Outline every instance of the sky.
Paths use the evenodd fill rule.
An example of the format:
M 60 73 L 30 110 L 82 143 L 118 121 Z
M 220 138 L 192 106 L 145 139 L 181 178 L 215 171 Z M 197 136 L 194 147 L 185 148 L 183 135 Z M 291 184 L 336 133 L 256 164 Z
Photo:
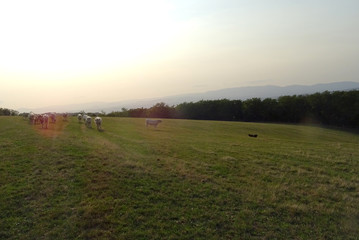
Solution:
M 294 84 L 306 85 L 342 81 L 359 81 L 359 0 L 167 0 L 95 1 L 65 0 L 57 1 L 40 0 L 24 1 L 0 1 L 0 106 L 13 109 L 30 108 L 91 102 L 111 102 L 135 99 L 153 98 L 236 87 L 270 85 L 286 86 Z

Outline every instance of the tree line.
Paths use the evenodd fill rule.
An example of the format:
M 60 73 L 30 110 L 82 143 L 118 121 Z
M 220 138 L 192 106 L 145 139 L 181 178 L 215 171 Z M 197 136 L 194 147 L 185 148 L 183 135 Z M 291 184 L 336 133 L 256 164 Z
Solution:
M 18 111 L 6 108 L 0 108 L 0 116 L 15 116 L 19 115 L 19 112 Z
M 359 128 L 359 90 L 353 90 L 351 91 L 340 91 L 317 93 L 309 95 L 304 95 L 282 96 L 276 99 L 268 98 L 264 99 L 256 98 L 245 100 L 230 100 L 226 99 L 214 100 L 204 100 L 196 102 L 185 102 L 175 106 L 169 106 L 162 102 L 155 105 L 149 108 L 138 108 L 130 109 L 122 108 L 121 111 L 116 111 L 106 114 L 107 116 L 114 117 L 158 118 L 169 118 L 184 119 L 207 120 L 236 121 L 259 122 L 298 123 L 314 123 L 344 127 Z M 19 115 L 19 111 L 5 108 L 0 108 L 0 116 L 12 116 Z M 106 112 L 101 112 L 102 117 Z
M 282 96 L 276 99 L 268 98 L 264 99 L 256 98 L 245 100 L 230 100 L 226 99 L 216 100 L 204 100 L 196 102 L 185 102 L 175 106 L 169 106 L 164 103 L 158 103 L 150 108 L 142 108 L 128 109 L 124 108 L 120 111 L 110 113 L 106 116 L 123 117 L 175 118 L 180 119 L 211 120 L 232 121 L 263 122 L 302 123 L 316 123 L 344 127 L 359 128 L 359 90 L 353 90 L 351 91 L 340 91 L 317 93 L 309 95 L 304 95 Z

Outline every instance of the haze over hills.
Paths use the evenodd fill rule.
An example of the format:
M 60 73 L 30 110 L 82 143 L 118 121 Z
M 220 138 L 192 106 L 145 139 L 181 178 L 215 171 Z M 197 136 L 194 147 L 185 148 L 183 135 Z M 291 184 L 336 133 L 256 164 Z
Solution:
M 107 113 L 114 111 L 121 111 L 122 108 L 138 108 L 142 107 L 146 108 L 151 107 L 157 103 L 163 102 L 170 106 L 179 104 L 185 102 L 196 102 L 202 100 L 208 100 L 225 99 L 233 100 L 237 99 L 244 100 L 252 98 L 259 98 L 263 99 L 268 98 L 277 98 L 286 95 L 301 95 L 312 94 L 317 92 L 332 91 L 344 91 L 356 89 L 359 89 L 359 82 L 336 82 L 332 83 L 328 83 L 311 85 L 293 85 L 281 87 L 272 85 L 262 86 L 251 86 L 245 87 L 229 88 L 205 92 L 199 93 L 195 93 L 164 97 L 160 98 L 142 99 L 137 99 L 114 102 L 96 102 L 56 106 L 51 106 L 33 109 L 18 109 L 19 112 L 28 112 L 32 111 L 36 113 L 49 112 L 79 112 L 77 111 L 94 112 L 104 111 Z

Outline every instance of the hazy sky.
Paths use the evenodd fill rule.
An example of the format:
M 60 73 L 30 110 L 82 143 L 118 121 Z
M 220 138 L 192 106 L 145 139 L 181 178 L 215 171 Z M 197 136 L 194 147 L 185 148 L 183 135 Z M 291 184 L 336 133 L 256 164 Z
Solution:
M 74 0 L 48 1 L 23 1 L 0 1 L 0 106 L 15 109 L 22 107 L 38 107 L 99 101 L 107 102 L 143 98 L 159 97 L 233 87 L 263 85 L 280 85 L 324 83 L 339 81 L 359 81 L 359 0 L 172 0 L 78 1 Z

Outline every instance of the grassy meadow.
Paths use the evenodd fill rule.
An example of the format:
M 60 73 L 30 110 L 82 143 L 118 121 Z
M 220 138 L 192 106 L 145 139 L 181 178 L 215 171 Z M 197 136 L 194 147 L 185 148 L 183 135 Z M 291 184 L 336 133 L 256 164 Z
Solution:
M 209 121 L 176 120 L 164 119 L 157 129 L 145 126 L 145 120 L 136 118 L 103 118 L 103 132 L 88 128 L 74 117 L 64 122 L 60 116 L 56 124 L 49 124 L 49 129 L 41 129 L 40 125 L 33 126 L 21 117 L 0 117 L 0 239 L 315 239 L 359 239 L 359 134 L 310 126 Z M 247 134 L 258 134 L 258 138 L 250 138 Z

